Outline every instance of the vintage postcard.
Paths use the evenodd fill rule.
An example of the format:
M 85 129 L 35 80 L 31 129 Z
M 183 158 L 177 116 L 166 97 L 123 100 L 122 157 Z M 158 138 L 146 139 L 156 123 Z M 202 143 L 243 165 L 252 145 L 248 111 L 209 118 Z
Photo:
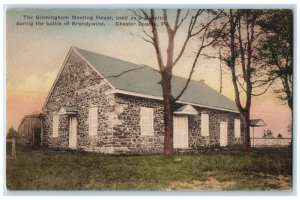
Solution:
M 91 8 L 22 8 L 8 7 L 6 11 L 6 97 L 6 139 L 6 187 L 8 191 L 40 190 L 155 191 L 163 192 L 182 191 L 281 191 L 287 194 L 293 190 L 292 178 L 293 130 L 292 120 L 293 102 L 293 53 L 294 9 L 224 9 L 220 8 L 204 9 L 200 8 L 184 9 L 115 9 Z

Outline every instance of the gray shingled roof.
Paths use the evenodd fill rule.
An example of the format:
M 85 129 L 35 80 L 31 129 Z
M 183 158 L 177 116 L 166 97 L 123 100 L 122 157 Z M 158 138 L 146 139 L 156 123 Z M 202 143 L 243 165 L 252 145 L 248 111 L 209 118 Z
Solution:
M 160 97 L 162 97 L 162 89 L 160 84 L 161 76 L 159 72 L 150 67 L 143 65 L 139 65 L 125 61 L 110 57 L 84 50 L 79 48 L 75 48 L 79 54 L 83 57 L 102 75 L 116 88 L 121 90 Z M 182 101 L 214 108 L 219 109 L 232 110 L 230 111 L 239 112 L 234 102 L 213 89 L 204 83 L 192 80 L 189 84 L 185 92 L 179 100 Z M 172 93 L 175 98 L 180 93 L 186 82 L 186 78 L 179 77 L 174 75 L 172 79 Z

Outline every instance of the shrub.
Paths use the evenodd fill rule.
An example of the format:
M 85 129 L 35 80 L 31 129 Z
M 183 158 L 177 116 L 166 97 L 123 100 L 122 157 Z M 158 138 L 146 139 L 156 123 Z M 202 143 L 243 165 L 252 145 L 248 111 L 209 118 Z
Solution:
M 12 127 L 14 126 L 11 126 L 8 131 L 7 134 L 7 139 L 19 139 L 20 138 L 20 134 Z

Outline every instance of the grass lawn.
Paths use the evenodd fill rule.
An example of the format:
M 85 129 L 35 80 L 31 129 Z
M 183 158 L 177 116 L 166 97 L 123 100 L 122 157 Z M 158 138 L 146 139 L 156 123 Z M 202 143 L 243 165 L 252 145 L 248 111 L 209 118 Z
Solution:
M 46 149 L 27 149 L 17 146 L 17 159 L 7 159 L 6 180 L 8 190 L 157 190 L 161 191 L 178 190 L 291 190 L 291 173 L 292 169 L 291 150 L 288 148 L 264 149 L 254 149 L 249 152 L 235 151 L 219 151 L 215 152 L 211 151 L 192 155 L 177 155 L 171 158 L 166 158 L 160 155 L 142 156 L 116 156 L 85 152 L 67 151 L 58 151 Z

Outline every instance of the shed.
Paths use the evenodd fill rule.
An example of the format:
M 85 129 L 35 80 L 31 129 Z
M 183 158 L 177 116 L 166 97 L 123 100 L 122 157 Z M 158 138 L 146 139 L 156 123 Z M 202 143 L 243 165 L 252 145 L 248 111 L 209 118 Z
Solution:
M 43 127 L 42 122 L 43 116 L 40 112 L 39 114 L 28 115 L 24 116 L 18 128 L 18 131 L 21 136 L 21 143 L 26 145 L 33 146 L 41 146 L 42 144 Z
M 266 126 L 266 123 L 261 119 L 253 119 L 251 120 L 250 121 L 250 127 L 255 127 Z
M 254 140 L 255 140 L 254 135 L 254 129 L 255 127 L 259 127 L 266 126 L 266 123 L 261 119 L 253 119 L 251 120 L 250 121 L 250 127 L 254 128 L 253 129 L 253 134 L 252 139 L 253 137 L 252 141 L 253 139 L 253 144 L 252 144 L 254 148 L 255 143 Z

